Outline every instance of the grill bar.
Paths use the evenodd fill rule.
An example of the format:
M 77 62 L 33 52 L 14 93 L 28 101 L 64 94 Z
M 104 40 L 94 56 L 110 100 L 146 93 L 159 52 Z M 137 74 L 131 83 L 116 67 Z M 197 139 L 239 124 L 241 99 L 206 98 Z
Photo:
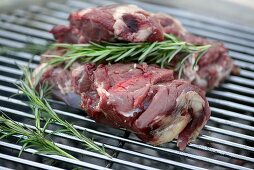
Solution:
M 47 40 L 53 40 L 53 39 L 52 35 L 48 34 L 48 33 L 43 31 L 39 31 L 39 30 L 27 27 L 18 25 L 17 24 L 13 24 L 9 22 L 8 23 L 4 22 L 0 22 L 0 28 L 5 29 L 16 32 L 18 32 L 22 33 L 26 35 L 31 35 L 39 37 L 44 38 Z
M 196 34 L 207 37 L 212 39 L 216 39 L 221 41 L 228 42 L 236 44 L 243 46 L 249 47 L 253 48 L 254 46 L 254 45 L 249 43 L 251 42 L 242 38 L 229 36 L 224 34 L 218 33 L 214 33 L 210 31 L 204 31 L 203 29 L 199 28 L 194 28 L 190 26 L 188 26 L 188 31 L 193 33 Z
M 235 166 L 230 164 L 215 160 L 211 160 L 208 158 L 202 158 L 203 161 L 205 161 L 223 166 L 225 167 L 237 169 L 241 167 L 238 166 Z M 147 156 L 143 154 L 131 151 L 121 149 L 110 146 L 112 148 L 119 150 L 123 152 L 127 152 L 130 154 L 137 155 L 141 157 L 146 157 L 147 159 L 151 159 L 154 157 L 150 156 Z M 245 157 L 243 156 L 236 156 L 236 154 L 228 153 L 224 151 L 223 154 L 229 156 L 233 158 L 235 157 L 239 159 L 240 158 L 246 160 L 244 161 L 249 161 L 254 162 L 254 159 Z M 184 166 L 180 166 L 182 165 L 168 160 L 158 159 L 157 160 L 157 161 L 161 161 L 165 163 L 165 162 L 169 163 L 169 162 L 173 164 L 174 165 L 181 167 L 186 167 Z M 178 154 L 181 154 L 185 156 L 189 156 L 191 158 L 197 159 L 200 157 L 196 155 L 184 154 L 186 153 L 181 153 L 178 151 L 176 151 L 176 153 L 179 152 Z M 77 149 L 73 148 L 68 149 L 68 147 L 66 146 L 61 145 L 57 144 L 59 146 L 63 146 L 61 147 L 70 151 L 77 151 Z M 201 146 L 197 147 L 197 146 L 199 145 L 191 145 L 192 147 L 194 146 L 198 148 L 206 149 L 207 151 L 211 151 L 211 148 L 208 148 L 204 147 L 204 148 Z M 63 135 L 62 133 L 61 137 L 67 137 L 70 139 L 79 140 L 75 138 L 68 135 Z M 26 124 L 26 126 L 31 128 L 35 129 L 35 127 Z M 78 152 L 81 154 L 86 151 L 79 149 L 81 150 L 78 150 L 83 152 Z M 194 167 L 190 166 L 189 169 L 196 169 Z M 52 133 L 52 131 L 48 130 L 47 133 Z M 110 145 L 105 145 L 106 148 L 110 147 L 108 146 Z M 213 151 L 218 151 L 214 149 L 213 149 Z M 114 157 L 113 160 L 114 162 Z
M 40 15 L 36 15 L 36 19 L 39 21 L 47 21 L 47 23 L 52 24 L 54 25 L 59 24 L 65 25 L 69 23 L 65 20 L 59 19 L 45 15 L 41 14 Z M 19 16 L 28 16 L 31 14 L 29 13 L 28 12 L 23 10 L 17 9 L 14 14 L 18 15 Z
M 4 110 L 3 108 L 0 109 Z M 7 110 L 5 110 L 6 112 Z M 25 116 L 23 115 L 23 116 Z M 32 117 L 32 116 L 30 115 Z M 23 114 L 24 114 L 24 113 Z M 29 115 L 29 114 L 28 114 Z M 88 131 L 88 130 L 87 131 Z M 111 136 L 112 137 L 112 136 Z M 150 145 L 149 146 L 150 146 Z M 209 150 L 210 151 L 210 150 Z M 178 152 L 178 151 L 177 152 Z
M 247 161 L 248 159 L 248 161 L 252 161 L 253 163 L 254 160 L 250 158 L 248 158 L 246 159 L 242 158 Z M 23 116 L 27 115 L 25 116 L 29 115 L 30 118 L 35 116 L 31 116 L 33 115 L 23 113 Z M 230 152 L 228 155 L 232 156 L 232 155 L 239 158 L 243 156 L 235 156 L 234 154 L 230 154 Z M 199 148 L 203 149 L 208 147 L 200 146 Z M 221 154 L 224 155 L 225 155 L 226 152 L 224 151 L 219 151 L 223 153 Z M 15 99 L 13 99 L 15 103 L 19 102 L 20 101 L 16 101 Z M 211 149 L 207 149 L 205 150 L 212 151 Z M 86 129 L 86 131 L 90 132 L 90 130 Z M 27 105 L 21 102 L 19 103 L 22 103 L 23 105 Z M 80 129 L 82 129 L 82 127 L 77 128 Z M 175 151 L 180 153 L 177 154 L 179 154 L 181 153 L 178 151 Z M 215 151 L 217 152 L 218 152 L 218 150 Z M 195 155 L 190 155 L 193 156 Z M 76 127 L 78 127 L 77 125 Z M 105 146 L 107 146 L 106 144 Z M 212 150 L 214 151 L 216 150 Z M 111 137 L 112 139 L 112 136 Z
M 76 153 L 85 155 L 93 157 L 102 158 L 102 156 L 99 154 L 98 154 L 81 149 L 58 143 L 55 143 L 56 145 L 62 149 L 64 149 L 71 152 L 76 152 Z M 135 168 L 144 169 L 148 169 L 157 170 L 157 169 L 141 165 L 130 162 L 124 161 L 119 159 L 113 158 L 112 159 L 105 156 L 103 156 L 103 159 L 104 159 L 114 162 L 127 165 Z M 75 162 L 76 165 L 79 165 L 90 168 L 97 169 L 101 168 L 102 167 L 94 166 L 90 166 L 90 164 L 84 164 L 80 161 Z M 69 138 L 67 139 L 74 139 L 78 141 L 80 140 L 71 137 L 71 136 L 62 134 L 58 136 Z M 22 148 L 18 145 L 10 145 L 15 147 L 14 148 L 19 150 Z M 59 160 L 65 161 L 66 158 L 57 156 L 56 159 L 61 159 Z M 31 127 L 29 128 L 35 129 L 35 127 L 30 125 L 28 125 L 26 124 L 27 127 Z M 52 133 L 54 131 L 47 130 L 46 132 L 48 133 Z M 32 150 L 32 153 L 36 153 L 36 150 Z M 108 145 L 107 147 L 111 148 L 115 148 L 113 147 Z M 6 143 L 4 143 L 3 146 L 6 146 Z M 27 150 L 31 152 L 30 149 L 27 149 Z M 193 167 L 189 169 L 194 169 L 194 167 Z M 16 123 L 21 123 L 19 122 L 18 122 Z M 53 158 L 55 159 L 56 158 L 52 157 Z M 173 164 L 174 166 L 174 161 Z M 1 146 L 1 142 L 0 144 Z M 102 145 L 101 143 L 100 145 Z M 45 154 L 44 156 L 46 156 Z M 70 163 L 72 163 L 71 161 Z M 179 165 L 181 165 L 180 163 Z
M 11 16 L 4 14 L 0 14 L 0 18 L 5 21 L 9 22 L 13 22 L 17 24 L 30 26 L 33 27 L 34 27 L 40 30 L 50 30 L 52 28 L 52 24 L 48 24 L 46 23 L 33 20 L 32 21 L 28 19 L 28 17 L 23 18 L 16 16 L 13 15 Z
M 2 38 L 0 38 L 0 44 L 3 45 L 12 47 L 17 48 L 24 48 L 23 44 L 21 43 L 6 39 Z
M 14 170 L 9 168 L 8 168 L 1 166 L 0 165 L 0 169 L 3 170 Z
M 253 63 L 254 63 L 254 58 L 250 55 L 237 52 L 233 51 L 229 51 L 229 55 L 236 59 L 238 59 Z
M 124 167 L 144 169 L 159 168 L 154 164 L 149 164 L 128 159 L 134 157 L 140 160 L 148 160 L 155 163 L 164 164 L 168 167 L 174 166 L 189 169 L 202 169 L 202 163 L 207 163 L 208 167 L 212 165 L 219 167 L 234 169 L 249 169 L 254 160 L 251 155 L 254 151 L 253 143 L 254 138 L 251 134 L 254 130 L 253 126 L 254 120 L 253 114 L 254 104 L 253 98 L 254 96 L 254 73 L 254 60 L 253 56 L 254 29 L 237 25 L 222 21 L 171 8 L 151 5 L 132 0 L 128 1 L 122 0 L 120 2 L 137 4 L 150 11 L 159 11 L 169 13 L 179 18 L 186 28 L 193 33 L 213 39 L 225 41 L 226 46 L 230 49 L 229 53 L 235 60 L 235 64 L 242 69 L 240 76 L 230 76 L 224 84 L 219 88 L 210 92 L 208 96 L 213 115 L 203 131 L 205 134 L 198 137 L 197 143 L 201 142 L 201 144 L 194 143 L 189 145 L 184 153 L 167 146 L 155 147 L 136 140 L 123 129 L 119 130 L 122 134 L 121 135 L 90 127 L 84 127 L 74 123 L 75 127 L 80 130 L 99 137 L 116 141 L 116 143 L 105 144 L 105 148 L 111 150 L 114 157 L 112 160 L 97 154 L 67 145 L 58 143 L 60 147 L 76 153 L 90 157 L 97 158 L 105 162 L 105 168 L 121 169 L 116 167 L 120 165 Z M 68 13 L 77 9 L 92 7 L 96 5 L 115 3 L 111 1 L 100 1 L 96 0 L 83 2 L 79 0 L 68 1 L 64 3 L 48 2 L 45 7 L 37 6 L 30 6 L 25 10 L 15 10 L 12 15 L 0 14 L 0 44 L 9 47 L 25 47 L 26 43 L 33 43 L 45 45 L 54 38 L 47 32 L 56 24 L 67 24 Z M 26 66 L 31 59 L 30 68 L 35 68 L 40 60 L 40 56 L 23 52 L 9 51 L 7 55 L 0 55 L 0 109 L 12 116 L 33 120 L 34 116 L 27 111 L 27 105 L 17 98 L 9 98 L 12 94 L 16 94 L 18 90 L 12 83 L 18 83 L 19 78 L 23 73 L 18 69 L 17 65 Z M 56 112 L 60 115 L 76 121 L 82 121 L 82 125 L 88 124 L 95 125 L 95 121 L 83 116 L 82 113 L 76 114 L 69 110 L 65 112 L 65 103 L 54 100 L 50 100 L 51 103 L 57 106 Z M 21 146 L 5 142 L 0 141 L 0 152 L 2 147 L 12 148 L 19 151 Z M 89 163 L 81 161 L 75 163 L 69 162 L 76 165 L 86 167 L 90 166 L 95 169 L 101 169 L 102 167 Z M 67 135 L 60 134 L 59 137 L 68 141 L 78 141 L 77 139 Z M 51 160 L 60 160 L 68 162 L 65 158 L 50 156 Z M 249 164 L 236 165 L 232 160 Z M 173 141 L 169 145 L 175 146 L 177 142 Z M 32 153 L 36 150 L 26 150 L 27 153 Z M 220 136 L 225 136 L 227 139 L 221 139 Z M 212 145 L 206 146 L 206 142 Z M 177 158 L 170 160 L 172 156 Z M 103 143 L 95 141 L 100 145 Z M 18 119 L 20 123 L 23 120 Z M 123 154 L 128 157 L 122 157 Z M 169 154 L 164 157 L 163 154 Z M 13 161 L 11 158 L 7 161 Z M 21 109 L 13 109 L 17 107 Z M 31 161 L 32 164 L 36 162 Z
M 237 100 L 246 102 L 250 103 L 254 103 L 254 102 L 253 98 L 237 94 L 230 92 L 225 92 L 214 90 L 213 91 L 211 94 L 217 94 L 215 95 L 231 98 Z
M 11 64 L 19 66 L 28 66 L 28 62 L 18 60 L 7 58 L 0 56 L 0 62 L 5 62 L 3 63 Z M 32 63 L 31 64 L 30 62 L 29 67 L 33 69 L 36 68 L 37 65 Z
M 235 127 L 247 130 L 254 131 L 254 127 L 252 126 L 247 125 L 239 123 L 236 122 L 223 119 L 214 117 L 210 117 L 211 122 L 212 121 L 226 125 L 227 125 Z
M 202 135 L 198 137 L 201 139 L 206 140 L 207 140 L 207 141 L 216 143 L 229 146 L 242 149 L 250 151 L 254 151 L 253 147 L 251 147 L 244 145 L 233 142 L 230 141 L 217 138 L 208 136 L 206 135 Z
M 218 133 L 224 134 L 226 135 L 235 137 L 251 141 L 254 141 L 254 137 L 253 136 L 245 135 L 240 133 L 234 132 L 227 130 L 226 130 L 219 128 L 214 127 L 207 125 L 205 127 L 206 131 L 207 130 Z
M 235 118 L 239 118 L 245 120 L 247 120 L 253 122 L 254 120 L 254 118 L 251 116 L 245 115 L 230 111 L 226 110 L 213 107 L 210 107 L 212 111 L 212 112 L 219 113 L 219 114 Z
M 103 145 L 107 148 L 116 149 L 121 151 L 122 152 L 126 152 L 133 155 L 137 155 L 141 157 L 145 157 L 148 159 L 155 159 L 158 161 L 171 164 L 177 166 L 182 167 L 186 167 L 184 164 L 172 161 L 154 157 L 142 154 L 142 153 L 135 152 L 121 149 L 108 145 Z M 71 151 L 78 152 L 79 154 L 83 154 L 95 156 L 102 158 L 102 157 L 97 154 L 86 151 L 82 150 L 84 149 L 79 149 L 64 145 L 58 144 L 57 143 L 55 144 L 62 148 Z M 135 165 L 136 168 L 140 168 L 145 169 L 149 168 L 150 170 L 150 167 L 143 166 L 137 165 L 130 162 L 126 163 L 124 161 L 120 161 L 117 163 L 124 163 L 130 166 L 134 166 Z M 75 140 L 80 141 L 80 140 L 74 137 L 68 135 L 62 134 L 55 134 L 56 136 L 60 136 L 66 138 Z M 104 156 L 103 157 L 103 158 L 108 160 L 117 162 L 115 158 L 111 159 Z M 35 129 L 35 127 L 27 124 L 24 125 L 27 127 L 31 127 L 29 128 Z M 187 167 L 189 169 L 196 169 L 196 167 L 190 166 Z M 49 130 L 45 131 L 48 133 L 52 133 L 53 132 Z M 199 168 L 197 169 L 201 169 L 203 168 Z M 30 114 L 29 117 L 31 116 Z M 16 122 L 19 123 L 21 122 Z M 1 141 L 0 144 L 1 146 Z M 102 145 L 101 143 L 100 145 Z
M 206 27 L 203 27 L 203 23 L 202 23 L 199 21 L 194 20 L 186 19 L 182 17 L 181 16 L 181 21 L 185 23 L 183 24 L 189 27 L 198 28 L 202 28 L 204 30 L 211 32 L 221 33 L 221 35 L 226 35 L 233 36 L 239 38 L 244 38 L 246 40 L 254 40 L 254 36 L 250 34 L 243 32 L 236 31 L 231 29 L 232 28 L 225 28 L 215 25 L 208 24 L 210 25 Z M 173 12 L 172 14 L 174 14 Z
M 220 86 L 226 89 L 228 89 L 239 92 L 240 93 L 242 93 L 254 95 L 254 93 L 253 89 L 247 87 L 241 86 L 243 85 L 238 85 L 230 83 L 224 83 Z M 240 92 L 239 90 L 240 88 Z
M 127 0 L 129 1 L 124 0 L 120 0 L 120 2 L 126 3 L 127 2 L 133 4 L 135 4 L 141 6 L 146 9 L 150 11 L 157 11 L 174 14 L 177 18 L 184 17 L 182 18 L 197 20 L 203 23 L 207 23 L 210 25 L 215 25 L 230 29 L 235 30 L 239 32 L 243 32 L 254 35 L 253 34 L 254 32 L 254 29 L 249 27 L 244 27 L 246 26 L 234 24 L 226 21 L 221 20 L 217 18 L 205 17 L 207 16 L 195 14 L 190 12 L 172 8 L 168 7 L 161 6 L 157 5 L 153 5 L 145 3 L 135 0 Z M 98 0 L 92 0 L 94 1 L 90 1 L 90 2 L 98 4 L 100 4 L 102 3 Z
M 114 157 L 114 158 L 118 157 L 118 156 L 120 152 L 117 152 L 115 149 L 113 153 L 112 152 L 112 157 Z M 126 131 L 125 130 L 123 137 L 124 138 L 128 138 L 130 136 L 130 132 Z M 123 147 L 125 143 L 124 141 L 119 141 L 118 145 L 117 146 L 117 147 L 122 148 L 123 148 Z M 106 166 L 107 168 L 111 168 L 113 164 L 113 162 L 112 161 L 108 161 L 108 164 Z
M 249 86 L 254 86 L 254 81 L 249 79 L 244 78 L 235 76 L 231 76 L 227 79 L 232 82 L 238 83 Z
M 29 42 L 42 45 L 46 45 L 47 43 L 48 42 L 43 39 L 35 38 L 34 36 L 32 39 L 28 37 L 21 34 L 14 33 L 9 31 L 3 30 L 1 29 L 0 31 L 0 35 L 6 38 L 15 39 L 19 41 L 28 42 Z
M 9 160 L 22 164 L 28 165 L 34 167 L 42 169 L 47 169 L 58 170 L 62 170 L 61 168 L 57 168 L 52 166 L 45 165 L 40 163 L 38 163 L 31 161 L 25 159 L 19 158 L 12 156 L 0 153 L 0 159 Z M 21 150 L 21 147 L 20 148 Z
M 248 106 L 241 104 L 237 103 L 224 100 L 220 99 L 217 99 L 209 97 L 207 98 L 210 103 L 214 103 L 227 106 L 228 107 L 237 109 L 242 110 L 248 112 L 254 109 L 254 107 Z
M 41 154 L 41 155 L 46 157 L 51 158 L 58 160 L 64 161 L 69 163 L 78 165 L 84 167 L 92 169 L 99 169 L 104 167 L 102 167 L 91 164 L 72 159 L 59 156 L 51 155 L 45 155 Z M 43 164 L 39 164 L 28 160 L 23 159 L 19 160 L 22 161 L 19 163 L 25 163 L 30 166 L 33 166 L 39 168 L 47 169 L 51 169 L 53 170 L 55 168 L 57 170 L 61 170 L 60 168 L 56 168 L 51 166 L 48 166 Z M 0 141 L 0 145 L 5 146 L 3 147 L 8 147 L 12 149 L 21 150 L 22 146 L 17 145 L 4 142 Z M 32 149 L 26 149 L 23 151 L 28 152 L 34 154 L 36 153 L 36 150 Z M 12 157 L 8 157 L 10 156 L 6 155 L 6 159 L 13 160 L 17 161 L 16 160 L 16 159 L 18 160 L 21 158 Z M 1 152 L 0 154 L 1 156 Z M 26 162 L 27 160 L 27 164 Z

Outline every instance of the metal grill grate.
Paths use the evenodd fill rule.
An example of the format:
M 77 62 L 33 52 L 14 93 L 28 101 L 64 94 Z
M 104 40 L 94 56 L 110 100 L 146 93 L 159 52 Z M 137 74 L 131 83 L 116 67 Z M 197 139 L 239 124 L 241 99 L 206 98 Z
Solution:
M 194 143 L 190 144 L 184 152 L 177 151 L 175 141 L 157 147 L 146 144 L 142 142 L 129 132 L 119 129 L 115 129 L 97 124 L 93 120 L 86 118 L 82 112 L 66 106 L 61 102 L 53 100 L 50 101 L 56 112 L 64 118 L 70 120 L 80 130 L 85 130 L 100 146 L 103 142 L 107 150 L 113 157 L 113 159 L 88 151 L 82 149 L 77 139 L 67 135 L 55 135 L 54 140 L 58 146 L 72 152 L 80 161 L 57 156 L 39 155 L 34 155 L 35 149 L 26 149 L 21 157 L 17 157 L 18 153 L 21 148 L 16 142 L 16 138 L 4 141 L 0 141 L 0 169 L 6 169 L 10 168 L 21 169 L 29 168 L 32 169 L 68 169 L 78 167 L 86 169 L 118 169 L 122 168 L 127 169 L 203 169 L 207 168 L 212 169 L 250 169 L 254 168 L 254 139 L 253 135 L 254 129 L 254 56 L 254 29 L 183 11 L 166 7 L 151 5 L 132 0 L 122 0 L 119 2 L 136 4 L 145 9 L 151 11 L 157 11 L 168 13 L 179 18 L 187 29 L 192 33 L 214 39 L 224 41 L 227 48 L 230 49 L 230 55 L 234 60 L 235 64 L 242 69 L 240 76 L 230 76 L 220 88 L 217 88 L 208 94 L 208 98 L 212 111 L 212 116 L 199 137 Z M 25 10 L 18 9 L 9 14 L 0 14 L 0 43 L 2 46 L 15 47 L 23 47 L 28 43 L 46 44 L 54 39 L 47 31 L 57 24 L 67 24 L 68 13 L 77 9 L 113 3 L 109 1 L 90 0 L 85 2 L 78 0 L 68 0 L 61 3 L 53 2 L 46 3 L 45 6 L 30 6 Z M 22 103 L 22 98 L 18 97 L 8 98 L 17 92 L 17 88 L 12 83 L 16 83 L 22 74 L 16 65 L 27 65 L 29 60 L 32 59 L 32 63 L 28 66 L 34 69 L 39 62 L 40 56 L 33 56 L 29 53 L 12 51 L 5 55 L 0 55 L 0 109 L 16 121 L 24 123 L 33 128 L 31 123 L 34 118 L 26 104 Z M 57 125 L 52 127 L 46 132 L 50 133 Z

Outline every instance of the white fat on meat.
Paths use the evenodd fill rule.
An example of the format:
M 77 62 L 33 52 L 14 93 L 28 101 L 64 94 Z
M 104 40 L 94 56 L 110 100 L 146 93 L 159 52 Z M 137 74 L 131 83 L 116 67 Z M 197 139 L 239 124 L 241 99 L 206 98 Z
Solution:
M 195 83 L 202 87 L 207 87 L 208 85 L 208 84 L 207 80 L 204 79 L 200 77 L 197 73 L 198 69 L 199 71 L 199 67 L 198 65 L 194 67 L 194 69 L 191 67 L 194 65 L 195 61 L 196 55 L 192 55 L 192 57 L 188 59 L 190 60 L 186 62 L 185 61 L 185 65 L 183 69 L 183 72 L 186 78 L 191 82 L 197 82 Z
M 32 76 L 33 83 L 35 86 L 38 82 L 39 84 L 39 81 L 42 75 L 48 70 L 52 69 L 53 67 L 47 64 L 47 63 L 43 63 L 41 64 L 33 71 Z
M 135 33 L 131 36 L 132 38 L 135 37 L 137 37 L 135 38 L 141 41 L 144 41 L 145 40 L 151 35 L 153 31 L 151 27 L 147 28 L 141 29 L 136 33 Z
M 74 91 L 72 85 L 71 80 L 67 80 L 67 82 L 66 80 L 63 87 L 61 84 L 58 84 L 58 88 L 59 88 L 62 94 L 67 94 Z
M 41 75 L 47 70 L 53 67 L 51 65 L 50 67 L 47 63 L 43 63 L 39 65 L 33 72 L 33 76 L 34 78 Z
M 96 89 L 98 94 L 101 95 L 99 94 L 104 94 L 108 97 L 110 94 L 104 87 L 104 83 L 99 84 L 97 83 L 96 82 L 97 89 Z
M 133 66 L 134 70 L 135 69 L 137 68 L 137 64 L 135 63 Z
M 81 16 L 82 16 L 92 11 L 94 9 L 92 8 L 87 8 L 89 9 L 84 9 L 78 12 L 78 15 Z
M 176 102 L 176 113 L 171 114 L 171 115 L 166 117 L 164 116 L 160 116 L 160 118 L 156 117 L 156 119 L 163 120 L 162 124 L 162 128 L 159 129 L 155 131 L 155 135 L 159 138 L 155 141 L 151 142 L 151 144 L 155 144 L 156 145 L 170 141 L 178 137 L 178 136 L 182 131 L 188 124 L 192 119 L 191 115 L 192 116 L 199 117 L 201 113 L 201 112 L 205 106 L 205 102 L 201 96 L 197 93 L 193 91 L 190 91 L 186 93 L 185 92 L 181 93 L 180 96 L 177 97 Z M 191 108 L 193 112 L 193 115 L 189 114 L 185 114 L 183 117 L 180 113 L 184 110 L 188 109 Z M 195 131 L 192 135 L 192 139 L 196 137 L 198 135 L 201 128 Z
M 135 113 L 140 113 L 142 110 L 139 108 L 134 108 L 133 110 L 126 112 L 119 112 L 122 114 L 126 117 L 133 117 Z
M 155 136 L 158 136 L 158 139 L 155 141 L 149 142 L 154 145 L 158 145 L 163 143 L 171 141 L 176 138 L 177 138 L 179 134 L 187 125 L 191 120 L 191 116 L 189 114 L 184 116 L 181 116 L 179 113 L 170 124 L 164 128 L 156 131 L 155 134 Z M 167 118 L 171 117 L 169 116 L 162 121 L 167 121 Z
M 222 80 L 230 74 L 231 70 L 232 69 L 228 69 L 226 70 L 220 65 L 216 65 L 213 67 L 215 67 L 218 73 L 218 76 L 215 83 L 214 82 L 215 86 L 218 86 L 221 80 Z
M 99 111 L 100 107 L 100 102 L 101 104 L 103 94 L 108 97 L 109 97 L 110 93 L 104 88 L 104 83 L 100 83 L 100 84 L 96 82 L 95 81 L 95 85 L 98 87 L 96 89 L 98 94 L 100 97 L 99 101 L 96 107 L 96 109 L 98 109 Z
M 60 83 L 57 83 L 57 87 L 58 87 L 62 94 L 67 94 L 74 91 L 73 88 L 71 81 L 71 79 L 69 79 L 65 81 L 64 84 Z M 54 74 L 59 75 L 61 75 L 62 71 L 62 69 L 55 69 L 54 72 Z
M 193 91 L 190 91 L 186 93 L 185 92 L 181 93 L 176 100 L 177 104 L 176 104 L 177 106 L 175 107 L 184 107 L 188 109 L 190 109 L 191 108 L 195 117 L 199 117 L 201 113 L 200 111 L 202 111 L 205 106 L 205 101 L 203 99 L 197 92 Z
M 113 19 L 114 17 L 115 22 L 113 26 L 115 36 L 116 35 L 120 35 L 124 30 L 125 32 L 126 27 L 127 27 L 122 17 L 126 14 L 130 14 L 142 16 L 142 14 L 138 14 L 137 12 L 140 12 L 145 13 L 148 15 L 149 15 L 147 12 L 141 9 L 134 5 L 123 5 L 125 6 L 120 6 L 116 7 L 116 8 L 113 14 Z M 138 32 L 130 34 L 128 38 L 131 39 L 138 39 L 139 41 L 143 41 L 147 39 L 152 33 L 153 32 L 152 28 L 141 28 Z

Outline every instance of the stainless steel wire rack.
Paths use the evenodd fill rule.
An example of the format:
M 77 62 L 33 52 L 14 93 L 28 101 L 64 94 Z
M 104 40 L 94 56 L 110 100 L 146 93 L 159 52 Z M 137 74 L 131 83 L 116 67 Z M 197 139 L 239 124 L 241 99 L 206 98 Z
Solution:
M 31 5 L 24 9 L 18 9 L 5 14 L 0 14 L 0 45 L 7 47 L 25 47 L 27 43 L 34 43 L 44 45 L 53 41 L 53 36 L 47 32 L 56 24 L 67 24 L 67 17 L 70 12 L 78 9 L 114 3 L 126 3 L 135 4 L 149 11 L 167 13 L 178 18 L 189 31 L 195 34 L 224 42 L 229 51 L 230 56 L 234 59 L 234 63 L 241 68 L 240 76 L 232 75 L 219 87 L 207 94 L 212 112 L 212 116 L 196 141 L 190 144 L 185 151 L 178 151 L 175 141 L 156 147 L 142 142 L 129 132 L 124 130 L 111 128 L 97 123 L 86 117 L 84 112 L 69 107 L 60 101 L 49 100 L 53 107 L 59 115 L 73 123 L 77 129 L 84 131 L 99 145 L 103 144 L 108 153 L 112 155 L 113 159 L 82 149 L 78 139 L 65 135 L 55 135 L 53 139 L 57 145 L 75 155 L 80 160 L 73 160 L 68 158 L 52 155 L 38 155 L 34 149 L 26 149 L 21 157 L 17 156 L 22 146 L 18 145 L 15 138 L 0 141 L 0 169 L 71 169 L 75 168 L 88 169 L 209 169 L 254 169 L 254 163 L 254 96 L 254 29 L 220 20 L 199 15 L 178 9 L 148 4 L 133 0 L 108 1 L 91 0 L 87 1 L 75 0 L 67 0 L 63 1 L 48 1 L 42 6 Z M 9 97 L 18 92 L 15 84 L 22 75 L 22 71 L 19 70 L 18 66 L 28 65 L 31 60 L 29 67 L 33 69 L 37 66 L 40 60 L 40 56 L 24 52 L 10 51 L 5 54 L 0 54 L 0 110 L 16 121 L 24 123 L 32 128 L 33 115 L 21 97 Z M 56 126 L 51 125 L 46 133 L 50 133 Z

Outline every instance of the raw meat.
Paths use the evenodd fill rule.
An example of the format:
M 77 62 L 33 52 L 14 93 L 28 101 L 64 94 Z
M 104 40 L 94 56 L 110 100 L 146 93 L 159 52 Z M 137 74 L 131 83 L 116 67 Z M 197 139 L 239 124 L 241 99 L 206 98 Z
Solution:
M 95 42 L 108 41 L 146 42 L 161 41 L 165 40 L 164 39 L 163 33 L 172 34 L 187 42 L 198 45 L 205 45 L 210 44 L 212 46 L 198 63 L 198 66 L 194 69 L 192 69 L 192 65 L 197 55 L 193 54 L 191 59 L 186 61 L 182 77 L 205 90 L 209 90 L 215 87 L 229 75 L 234 67 L 232 59 L 228 55 L 227 50 L 222 43 L 208 40 L 191 34 L 187 32 L 178 20 L 168 15 L 159 13 L 155 14 L 145 11 L 133 5 L 111 5 L 101 7 L 85 9 L 71 13 L 69 18 L 70 22 L 70 26 L 65 26 L 61 25 L 54 27 L 51 31 L 58 42 L 73 43 L 88 43 L 91 41 Z
M 178 20 L 168 15 L 162 14 L 158 14 L 153 14 L 153 16 L 162 27 L 164 33 L 176 35 L 177 36 L 184 41 L 190 43 L 197 45 L 206 45 L 210 44 L 211 48 L 204 54 L 198 63 L 198 66 L 194 69 L 192 69 L 192 65 L 195 59 L 196 55 L 195 53 L 191 59 L 185 62 L 185 66 L 183 70 L 183 78 L 192 82 L 192 84 L 198 85 L 200 87 L 205 90 L 209 90 L 219 85 L 219 83 L 227 77 L 231 72 L 234 66 L 232 59 L 228 55 L 228 50 L 224 47 L 223 43 L 212 41 L 193 35 L 187 32 L 186 31 Z
M 166 69 L 161 69 L 154 65 L 149 65 L 145 64 L 122 64 L 102 65 L 96 66 L 93 64 L 83 64 L 85 65 L 76 64 L 69 70 L 65 70 L 61 67 L 53 68 L 48 68 L 43 74 L 41 81 L 43 83 L 46 81 L 53 85 L 53 93 L 59 98 L 72 106 L 77 106 L 81 103 L 81 108 L 85 110 L 89 116 L 98 122 L 116 127 L 121 127 L 133 132 L 144 141 L 156 145 L 171 141 L 176 137 L 178 146 L 182 151 L 189 142 L 195 139 L 210 117 L 210 111 L 208 103 L 205 97 L 204 91 L 184 80 L 174 80 L 174 75 L 173 71 Z
M 95 42 L 108 41 L 122 40 L 130 42 L 160 41 L 164 40 L 162 29 L 158 23 L 154 21 L 154 20 L 149 13 L 133 5 L 112 5 L 106 6 L 86 9 L 74 12 L 71 13 L 69 17 L 70 25 L 66 26 L 60 25 L 55 27 L 50 31 L 54 34 L 55 38 L 58 42 L 79 43 L 87 43 L 91 41 Z

